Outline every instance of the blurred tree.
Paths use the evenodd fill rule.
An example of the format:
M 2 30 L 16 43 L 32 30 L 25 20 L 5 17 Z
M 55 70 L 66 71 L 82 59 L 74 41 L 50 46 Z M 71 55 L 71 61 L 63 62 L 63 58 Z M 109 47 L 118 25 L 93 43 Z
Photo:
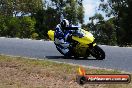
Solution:
M 116 32 L 117 41 L 118 45 L 132 45 L 132 37 L 131 39 L 132 35 L 132 19 L 131 21 L 132 17 L 132 10 L 131 12 L 132 6 L 132 0 L 106 0 L 108 1 L 104 0 L 101 0 L 102 3 L 100 5 L 100 10 L 104 11 L 108 14 L 105 15 L 109 16 L 113 15 L 115 19 L 114 24 L 115 24 Z
M 15 37 L 15 36 L 23 38 L 27 37 L 27 38 L 31 37 L 32 32 L 35 33 L 37 33 L 39 38 L 46 38 L 47 36 L 47 31 L 51 29 L 54 29 L 59 22 L 60 24 L 60 16 L 61 18 L 63 13 L 64 17 L 71 21 L 74 24 L 83 23 L 84 13 L 82 1 L 83 3 L 83 0 L 0 0 L 0 14 L 2 17 L 3 15 L 5 19 L 4 19 L 0 21 L 1 23 L 3 22 L 3 24 L 0 24 L 1 28 L 0 29 L 1 34 L 7 36 Z M 4 22 L 2 21 L 4 20 Z M 14 36 L 13 34 L 14 32 Z M 16 25 L 18 26 L 15 26 Z
M 96 40 L 95 41 L 101 44 L 114 45 L 116 44 L 115 27 L 114 29 L 115 26 L 113 22 L 113 18 L 109 19 L 110 20 L 105 21 L 103 16 L 101 14 L 97 14 L 97 12 L 94 16 L 89 18 L 89 19 L 91 22 L 87 24 L 87 26 L 89 29 L 89 30 L 94 36 Z
M 42 0 L 0 0 L 0 13 L 1 15 L 10 16 L 17 16 L 18 15 L 23 16 L 24 15 L 35 14 L 38 10 L 43 9 L 44 3 L 43 4 Z
M 19 0 L 19 4 L 20 2 L 19 7 L 20 13 L 23 15 L 27 15 L 32 14 L 30 15 L 35 14 L 36 14 L 36 12 L 43 9 L 44 5 L 45 4 L 41 1 L 43 0 Z
M 39 34 L 40 38 L 46 38 L 47 36 L 48 29 L 49 30 L 53 30 L 59 22 L 59 17 L 57 13 L 56 14 L 56 10 L 52 9 L 54 8 L 49 7 L 45 10 L 41 10 L 39 11 L 35 14 L 32 16 L 36 19 L 36 23 L 35 28 L 37 33 Z
M 7 31 L 6 18 L 5 16 L 0 15 L 0 36 L 7 36 Z
M 10 0 L 0 0 L 0 15 L 11 16 L 13 16 L 13 8 L 12 1 Z
M 36 23 L 35 19 L 31 19 L 33 18 L 26 16 L 21 18 L 20 19 L 20 24 L 19 22 L 20 26 L 20 37 L 23 38 L 30 38 L 31 36 L 35 31 L 35 23 Z
M 30 38 L 33 32 L 34 34 L 35 31 L 35 27 L 34 29 L 35 25 L 35 20 L 31 19 L 31 17 L 24 17 L 20 18 L 12 17 L 6 17 L 2 16 L 2 18 L 0 15 L 1 20 L 0 18 L 0 36 L 13 37 L 28 38 Z
M 53 8 L 55 8 L 55 10 L 56 10 L 58 15 L 59 15 L 60 18 L 63 13 L 64 18 L 66 18 L 72 22 L 74 24 L 83 23 L 84 14 L 84 10 L 82 2 L 84 1 L 82 0 L 50 0 L 53 2 L 51 3 Z
M 20 24 L 21 26 L 20 21 L 18 18 L 10 17 L 9 17 L 5 20 L 7 20 L 6 24 L 7 26 L 7 32 L 6 32 L 9 38 L 10 37 L 20 37 Z

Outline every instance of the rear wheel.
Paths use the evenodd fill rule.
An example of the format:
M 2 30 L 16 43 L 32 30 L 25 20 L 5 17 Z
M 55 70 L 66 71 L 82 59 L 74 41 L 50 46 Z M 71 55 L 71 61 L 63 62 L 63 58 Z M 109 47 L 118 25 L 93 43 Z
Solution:
M 105 52 L 97 45 L 95 46 L 91 49 L 90 50 L 91 55 L 97 59 L 97 60 L 101 60 L 105 59 Z

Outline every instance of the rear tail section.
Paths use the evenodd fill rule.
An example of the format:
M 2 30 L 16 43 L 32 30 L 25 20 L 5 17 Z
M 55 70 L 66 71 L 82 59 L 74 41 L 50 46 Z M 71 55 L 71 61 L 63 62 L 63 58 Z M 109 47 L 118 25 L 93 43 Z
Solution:
M 53 30 L 49 30 L 48 33 L 49 38 L 53 41 L 54 41 L 54 31 Z

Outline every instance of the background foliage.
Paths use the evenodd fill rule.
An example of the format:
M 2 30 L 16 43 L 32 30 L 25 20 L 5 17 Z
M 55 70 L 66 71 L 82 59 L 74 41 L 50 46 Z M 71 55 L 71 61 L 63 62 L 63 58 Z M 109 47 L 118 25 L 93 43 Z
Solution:
M 131 12 L 132 6 L 132 0 L 100 0 L 101 2 L 99 8 L 99 10 L 104 12 L 106 15 L 106 17 L 110 17 L 110 19 L 106 20 L 104 20 L 103 16 L 101 14 L 97 13 L 92 17 L 91 17 L 88 19 L 92 21 L 86 25 L 83 26 L 90 28 L 89 29 L 95 36 L 98 42 L 101 43 L 111 45 L 116 45 L 123 46 L 132 45 L 132 19 L 131 21 L 132 17 L 132 10 Z
M 106 15 L 106 17 L 110 17 L 110 19 L 105 20 L 105 17 L 102 16 L 102 14 L 98 13 L 91 17 L 89 17 L 90 22 L 86 24 L 84 24 L 84 13 L 83 0 L 0 0 L 0 36 L 12 37 L 27 38 L 40 39 L 44 39 L 48 37 L 47 35 L 47 31 L 52 29 L 53 30 L 55 29 L 56 25 L 60 22 L 61 18 L 65 18 L 69 20 L 73 25 L 81 24 L 84 29 L 89 31 L 93 33 L 96 39 L 96 42 L 101 44 L 125 46 L 128 45 L 132 45 L 132 17 L 132 10 L 131 12 L 132 6 L 132 0 L 100 0 L 101 2 L 99 8 L 99 10 L 104 12 Z
M 0 36 L 12 37 L 29 38 L 33 38 L 38 39 L 47 38 L 47 31 L 51 29 L 55 29 L 56 25 L 60 22 L 60 19 L 62 15 L 62 13 L 64 17 L 70 20 L 73 24 L 82 23 L 83 23 L 84 12 L 83 9 L 82 0 L 0 0 Z

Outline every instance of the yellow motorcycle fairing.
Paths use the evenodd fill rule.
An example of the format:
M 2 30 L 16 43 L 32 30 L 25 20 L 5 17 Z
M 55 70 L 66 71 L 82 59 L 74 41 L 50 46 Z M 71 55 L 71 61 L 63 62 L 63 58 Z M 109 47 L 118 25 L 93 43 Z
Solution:
M 80 44 L 84 46 L 84 45 L 88 46 L 86 45 L 89 44 L 93 42 L 95 38 L 93 36 L 91 33 L 82 29 L 80 29 L 81 33 L 85 36 L 81 37 L 77 36 L 72 36 L 72 39 L 79 42 Z M 93 44 L 93 46 L 97 45 L 95 44 L 97 43 Z

